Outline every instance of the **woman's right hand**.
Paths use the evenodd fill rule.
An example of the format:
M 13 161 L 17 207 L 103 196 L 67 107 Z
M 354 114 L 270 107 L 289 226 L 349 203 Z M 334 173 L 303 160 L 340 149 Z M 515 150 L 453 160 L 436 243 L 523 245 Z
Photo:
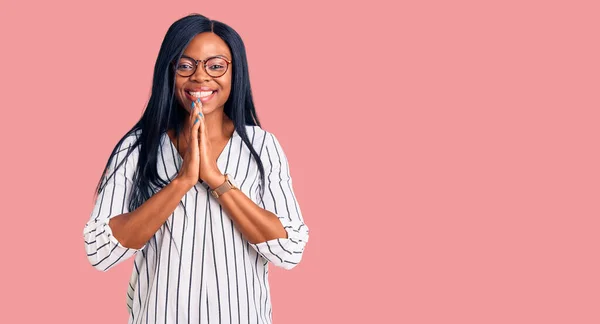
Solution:
M 203 118 L 200 114 L 202 108 L 202 104 L 200 100 L 198 100 L 192 104 L 192 110 L 189 115 L 191 128 L 189 131 L 187 142 L 187 148 L 183 157 L 183 161 L 182 166 L 176 178 L 179 179 L 191 189 L 198 182 L 199 176 L 200 158 L 198 140 L 200 123 L 199 118 Z

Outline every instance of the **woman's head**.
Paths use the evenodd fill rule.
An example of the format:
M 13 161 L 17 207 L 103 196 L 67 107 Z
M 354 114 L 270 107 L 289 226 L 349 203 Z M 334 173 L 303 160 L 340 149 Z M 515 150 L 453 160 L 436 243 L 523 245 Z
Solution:
M 207 116 L 217 110 L 223 110 L 231 91 L 232 71 L 229 67 L 232 60 L 232 56 L 228 46 L 220 37 L 211 32 L 203 32 L 195 36 L 187 46 L 178 62 L 172 63 L 175 70 L 175 96 L 179 104 L 189 112 L 191 108 L 191 103 L 199 98 L 202 103 L 202 113 Z
M 246 125 L 261 126 L 256 114 L 251 92 L 245 48 L 242 39 L 231 27 L 198 14 L 193 14 L 175 21 L 169 28 L 162 42 L 154 68 L 151 96 L 140 120 L 118 142 L 106 164 L 102 177 L 97 188 L 97 193 L 101 192 L 103 180 L 111 179 L 112 175 L 104 175 L 124 138 L 141 129 L 138 139 L 128 151 L 127 155 L 140 147 L 133 189 L 131 193 L 130 210 L 134 210 L 161 188 L 167 185 L 169 181 L 160 177 L 157 169 L 159 154 L 159 148 L 167 130 L 174 129 L 176 137 L 180 133 L 188 115 L 192 98 L 186 96 L 187 90 L 203 90 L 202 86 L 217 92 L 206 98 L 202 113 L 209 114 L 221 109 L 233 122 L 236 131 L 257 164 L 261 177 L 261 191 L 264 191 L 264 166 L 246 131 Z M 220 56 L 228 60 L 227 70 L 220 76 L 218 72 L 219 67 L 207 66 L 205 70 L 201 61 L 194 74 L 190 74 L 183 69 L 179 75 L 176 71 L 177 65 L 183 54 L 193 60 L 205 60 L 210 57 Z M 206 73 L 210 68 L 215 68 L 212 72 Z
M 172 24 L 166 34 L 159 52 L 155 67 L 152 93 L 147 110 L 151 110 L 148 117 L 157 122 L 161 130 L 172 128 L 179 130 L 187 113 L 190 109 L 193 97 L 189 96 L 188 90 L 208 89 L 217 91 L 206 102 L 203 106 L 203 113 L 208 114 L 219 109 L 223 109 L 226 115 L 237 125 L 259 125 L 252 98 L 245 47 L 241 38 L 235 30 L 223 23 L 209 19 L 199 14 L 194 14 L 181 18 Z M 225 60 L 220 63 L 227 63 L 226 71 L 222 76 L 214 77 L 209 74 L 214 67 L 205 66 L 204 60 L 212 57 L 220 57 Z M 179 66 L 183 57 L 189 63 L 199 64 L 193 74 L 189 76 L 190 65 Z

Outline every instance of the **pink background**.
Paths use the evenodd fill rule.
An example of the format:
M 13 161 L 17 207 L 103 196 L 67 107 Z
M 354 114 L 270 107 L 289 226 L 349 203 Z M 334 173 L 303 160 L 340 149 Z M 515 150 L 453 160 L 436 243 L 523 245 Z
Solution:
M 163 37 L 171 22 L 193 11 L 227 23 L 239 32 L 246 43 L 255 100 L 264 128 L 277 135 L 288 156 L 297 195 L 312 234 L 302 263 L 290 272 L 270 267 L 274 323 L 600 323 L 599 198 L 600 19 L 597 1 L 413 1 L 392 5 L 388 2 L 306 1 L 251 4 L 247 1 L 163 1 L 161 5 L 140 1 L 54 1 L 20 2 L 3 0 L 0 10 L 0 54 L 2 157 L 1 290 L 3 323 L 127 323 L 126 290 L 133 259 L 104 274 L 91 268 L 85 255 L 82 231 L 91 211 L 94 188 L 113 145 L 140 116 L 149 95 L 153 66 Z

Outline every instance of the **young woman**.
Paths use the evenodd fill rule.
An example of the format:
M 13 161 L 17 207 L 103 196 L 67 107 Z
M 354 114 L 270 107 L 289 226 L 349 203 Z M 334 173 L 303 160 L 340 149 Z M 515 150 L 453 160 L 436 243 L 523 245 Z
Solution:
M 261 128 L 252 99 L 245 48 L 239 35 L 229 26 L 200 15 L 191 15 L 174 22 L 165 36 L 155 65 L 151 97 L 142 117 L 116 145 L 106 165 L 96 191 L 96 203 L 83 232 L 88 259 L 97 270 L 106 271 L 135 255 L 127 296 L 130 323 L 271 323 L 271 305 L 268 280 L 268 264 L 290 269 L 300 262 L 309 235 L 293 190 L 287 158 L 276 137 Z

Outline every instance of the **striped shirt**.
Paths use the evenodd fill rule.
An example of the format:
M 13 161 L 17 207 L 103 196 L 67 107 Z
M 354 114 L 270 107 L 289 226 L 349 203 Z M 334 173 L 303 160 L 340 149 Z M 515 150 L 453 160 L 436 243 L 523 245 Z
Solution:
M 97 270 L 106 271 L 134 255 L 134 264 L 125 299 L 129 312 L 129 323 L 272 323 L 272 315 L 268 274 L 269 263 L 289 270 L 300 262 L 309 235 L 294 193 L 286 155 L 275 136 L 257 126 L 245 126 L 253 147 L 259 154 L 265 170 L 265 185 L 264 196 L 260 197 L 260 174 L 257 164 L 236 130 L 217 159 L 217 166 L 223 174 L 231 174 L 243 192 L 258 205 L 278 216 L 288 235 L 286 239 L 275 239 L 255 244 L 248 242 L 237 229 L 217 200 L 209 194 L 207 185 L 199 182 L 187 192 L 173 213 L 149 241 L 140 249 L 126 248 L 114 237 L 108 224 L 110 218 L 128 212 L 128 201 L 139 153 L 139 146 L 130 154 L 98 195 L 90 218 L 83 231 L 88 260 Z M 161 139 L 157 161 L 159 176 L 173 181 L 183 161 L 168 135 L 164 133 Z M 103 178 L 103 182 L 121 162 L 139 134 L 139 130 L 124 139 Z

